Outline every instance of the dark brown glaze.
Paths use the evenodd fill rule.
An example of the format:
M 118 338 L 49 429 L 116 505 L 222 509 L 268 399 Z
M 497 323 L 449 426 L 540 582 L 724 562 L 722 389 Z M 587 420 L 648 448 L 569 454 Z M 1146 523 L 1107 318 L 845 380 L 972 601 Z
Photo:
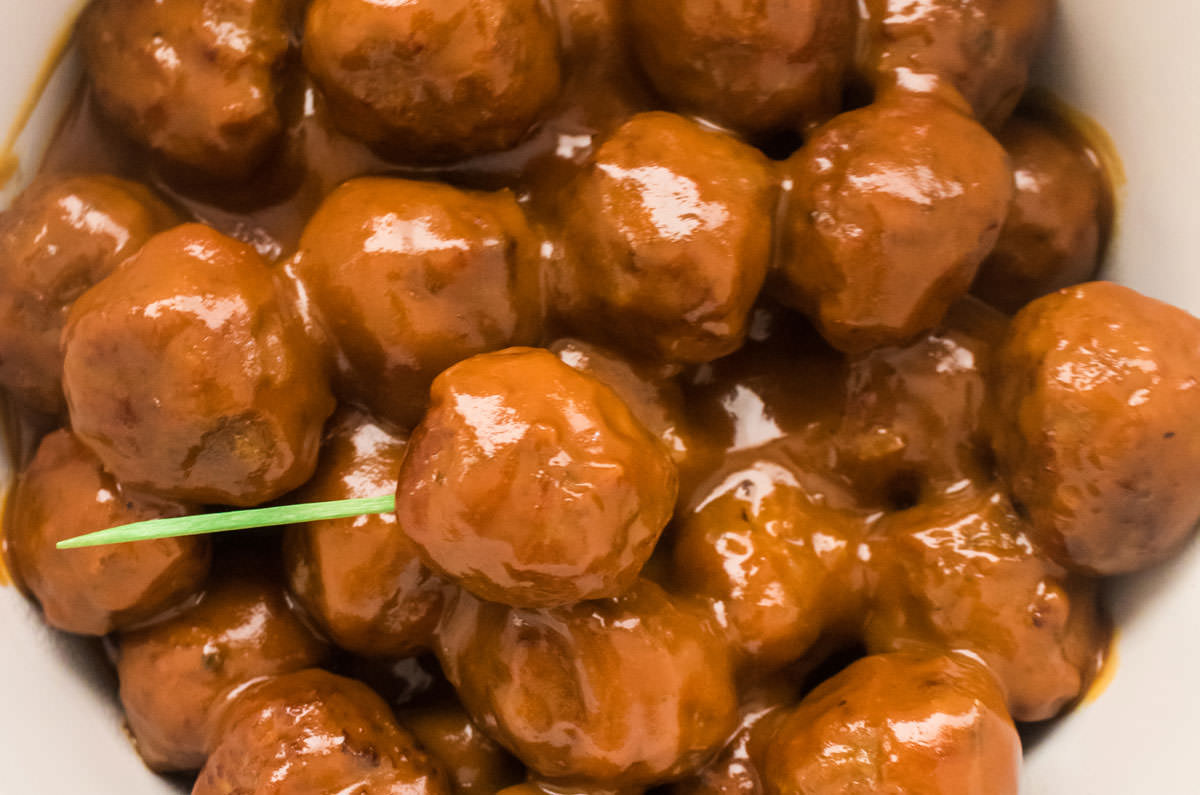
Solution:
M 339 353 L 339 391 L 343 398 L 368 406 L 375 414 L 410 428 L 417 423 L 426 405 L 433 377 L 453 364 L 475 354 L 537 341 L 542 326 L 538 242 L 510 192 L 491 194 L 467 192 L 440 184 L 383 178 L 361 178 L 343 184 L 323 202 L 305 228 L 293 267 L 319 319 Z
M 791 795 L 795 793 L 838 793 L 842 795 L 877 795 L 881 793 L 920 793 L 924 795 L 1016 795 L 1022 747 L 1002 696 L 988 670 L 964 655 L 943 656 L 929 652 L 910 652 L 865 657 L 814 690 L 782 722 L 766 750 L 764 768 L 767 795 Z
M 639 353 L 679 362 L 703 362 L 728 354 L 742 343 L 748 314 L 764 280 L 769 261 L 776 190 L 772 172 L 764 155 L 731 137 L 674 114 L 656 112 L 635 116 L 608 139 L 566 193 L 561 221 L 564 237 L 563 257 L 552 266 L 553 304 L 565 323 L 583 336 L 609 339 Z
M 999 465 L 1019 509 L 1030 517 L 1032 538 L 1062 565 L 1093 574 L 1116 574 L 1141 569 L 1166 558 L 1191 536 L 1200 516 L 1200 434 L 1195 433 L 1200 410 L 1200 320 L 1181 310 L 1113 283 L 1095 282 L 1063 290 L 1033 302 L 1018 314 L 999 356 L 997 392 L 1002 422 L 994 438 Z
M 653 85 L 678 110 L 753 136 L 783 129 L 799 130 L 828 119 L 841 109 L 843 78 L 853 56 L 855 16 L 854 0 L 700 0 L 631 0 L 628 5 L 639 61 Z
M 405 656 L 430 647 L 447 584 L 426 569 L 413 543 L 399 530 L 394 513 L 299 524 L 287 529 L 284 553 L 291 592 L 335 643 L 344 649 L 362 655 L 394 657 Z M 395 491 L 398 471 L 407 440 L 359 412 L 342 412 L 330 424 L 315 477 L 290 498 L 302 503 L 386 495 Z
M 1027 525 L 1016 515 L 1008 499 L 998 490 L 976 496 L 951 497 L 888 516 L 879 523 L 870 542 L 871 608 L 865 624 L 867 648 L 876 652 L 894 651 L 920 644 L 971 652 L 988 664 L 1006 694 L 1010 714 L 1018 721 L 1040 721 L 1054 716 L 1081 694 L 1098 667 L 1107 639 L 1098 611 L 1094 583 L 1071 576 L 1039 553 L 1030 540 Z
M 79 40 L 88 75 L 101 107 L 136 141 L 192 172 L 223 180 L 247 178 L 276 142 L 283 127 L 277 105 L 281 88 L 279 73 L 289 46 L 286 13 L 288 0 L 93 0 L 79 21 Z
M 944 82 L 956 88 L 968 100 L 980 121 L 994 128 L 1002 124 L 1016 106 L 1027 84 L 1031 62 L 1048 28 L 1054 0 L 924 0 L 916 4 L 910 0 L 867 0 L 859 5 L 865 15 L 860 32 L 859 68 L 866 80 L 879 86 L 898 84 L 923 90 L 931 82 Z
M 253 249 L 199 224 L 187 224 L 157 235 L 115 273 L 85 293 L 72 308 L 64 335 L 64 386 L 74 431 L 124 483 L 177 499 L 248 506 L 268 501 L 303 483 L 315 469 L 322 422 L 334 410 L 324 371 L 303 329 L 277 297 L 271 272 Z
M 328 98 L 337 124 L 346 132 L 405 162 L 433 163 L 457 160 L 473 155 L 509 149 L 523 137 L 557 96 L 561 81 L 557 29 L 544 4 L 536 0 L 415 0 L 399 3 L 364 0 L 315 0 L 308 10 L 304 35 L 304 63 Z
M 192 795 L 313 795 L 317 793 L 369 793 L 373 795 L 451 795 L 450 787 L 434 762 L 418 748 L 413 736 L 398 725 L 386 704 L 363 684 L 315 668 L 261 680 L 242 689 L 214 723 L 212 751 L 192 791 Z
M 18 479 L 6 521 L 5 535 L 9 554 L 19 580 L 41 604 L 46 622 L 54 627 L 79 634 L 100 635 L 141 623 L 181 604 L 199 591 L 209 570 L 210 546 L 207 538 L 177 538 L 71 550 L 56 550 L 55 543 L 83 534 L 138 521 L 188 514 L 187 506 L 127 489 L 103 471 L 99 460 L 70 432 L 62 429 L 44 438 L 31 464 Z
M 634 583 L 672 513 L 677 487 L 676 470 L 665 447 L 638 422 L 618 396 L 604 384 L 565 365 L 550 352 L 538 349 L 516 348 L 467 359 L 434 380 L 430 410 L 414 432 L 401 468 L 396 492 L 398 522 L 431 568 L 484 599 L 521 606 L 551 606 L 620 594 Z
M 256 561 L 233 561 L 218 555 L 217 575 L 197 603 L 178 615 L 145 628 L 121 634 L 117 662 L 121 702 L 140 755 L 150 768 L 160 771 L 199 770 L 207 758 L 209 717 L 231 691 L 258 677 L 294 672 L 321 663 L 326 647 L 295 614 L 281 584 Z
M 0 383 L 25 406 L 55 416 L 66 412 L 61 383 L 62 360 L 60 338 L 70 307 L 82 293 L 108 275 L 121 262 L 138 250 L 149 237 L 174 223 L 174 214 L 142 185 L 103 175 L 43 177 L 24 190 L 0 217 Z
M 972 291 L 1006 312 L 1015 313 L 1025 304 L 1052 291 L 1092 279 L 1099 265 L 1112 215 L 1111 189 L 1096 154 L 1091 150 L 1082 136 L 1062 123 L 1044 119 L 1014 117 L 997 134 L 1010 157 L 1014 168 L 1015 195 L 996 247 L 981 268 Z
M 525 776 L 525 767 L 501 746 L 488 737 L 457 702 L 449 701 L 429 706 L 402 711 L 399 715 L 401 722 L 415 737 L 420 744 L 437 762 L 448 778 L 453 795 L 492 795 L 523 780 Z
M 825 125 L 783 167 L 792 188 L 783 228 L 784 246 L 781 267 L 793 304 L 807 312 L 833 346 L 850 353 L 906 342 L 939 322 L 952 302 L 965 293 L 1000 232 L 1013 191 L 1012 176 L 1005 150 L 948 95 L 915 95 L 894 91 L 882 95 L 873 105 L 846 113 Z
M 497 795 L 642 795 L 647 791 L 642 787 L 619 788 L 613 788 L 601 786 L 548 784 L 543 782 L 529 781 L 501 790 Z
M 541 610 L 512 608 L 480 601 L 462 591 L 439 631 L 439 659 L 470 713 L 489 734 L 514 751 L 539 777 L 566 785 L 587 784 L 613 788 L 647 785 L 680 777 L 700 767 L 718 748 L 736 725 L 736 702 L 726 648 L 698 614 L 644 579 L 622 597 Z

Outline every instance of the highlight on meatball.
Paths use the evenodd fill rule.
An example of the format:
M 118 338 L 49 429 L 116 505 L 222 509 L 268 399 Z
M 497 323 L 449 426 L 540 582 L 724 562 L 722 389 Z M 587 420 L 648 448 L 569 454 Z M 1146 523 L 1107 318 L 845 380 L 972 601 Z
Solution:
M 72 308 L 64 335 L 64 386 L 73 429 L 122 483 L 168 497 L 196 502 L 251 506 L 270 500 L 304 483 L 315 468 L 323 421 L 334 410 L 323 366 L 304 329 L 276 296 L 272 272 L 252 248 L 199 224 L 187 224 L 157 235 L 121 268 L 84 294 Z
M 404 710 L 399 714 L 400 720 L 446 774 L 455 795 L 494 795 L 509 786 L 521 782 L 525 775 L 524 765 L 501 746 L 489 737 L 456 700 L 450 700 Z
M 369 0 L 314 0 L 307 13 L 303 52 L 306 67 L 324 93 L 335 122 L 348 133 L 396 159 L 415 163 L 446 162 L 511 148 L 523 138 L 557 96 L 562 79 L 557 26 L 540 0 L 412 0 L 398 3 Z
M 325 199 L 305 228 L 293 266 L 339 356 L 338 389 L 343 399 L 369 407 L 374 414 L 410 428 L 422 417 L 432 379 L 444 369 L 475 354 L 536 342 L 541 326 L 541 299 L 537 241 L 511 192 L 488 194 L 464 191 L 444 185 L 389 178 L 359 178 L 343 184 Z
M 557 310 L 569 326 L 585 337 L 599 335 L 646 357 L 685 363 L 705 362 L 736 351 L 745 337 L 747 317 L 764 281 L 770 257 L 776 190 L 771 168 L 763 154 L 731 137 L 674 114 L 654 112 L 638 115 L 619 128 L 598 150 L 593 161 L 579 174 L 563 201 L 564 257 L 552 275 Z
M 1062 290 L 1031 303 L 1017 315 L 999 356 L 997 389 L 1000 423 L 993 438 L 999 466 L 1019 510 L 1030 518 L 1032 539 L 1063 566 L 1090 574 L 1111 575 L 1140 570 L 1165 559 L 1191 537 L 1200 517 L 1200 436 L 1195 430 L 1200 411 L 1200 320 L 1180 309 L 1112 283 L 1094 282 Z
M 142 623 L 178 606 L 199 592 L 210 567 L 210 542 L 204 536 L 142 541 L 114 546 L 59 550 L 54 545 L 71 537 L 143 520 L 181 516 L 191 512 L 189 506 L 136 491 L 119 483 L 103 469 L 99 460 L 68 430 L 59 430 L 43 438 L 31 463 L 18 478 L 6 520 L 5 539 L 17 577 L 40 604 L 47 624 L 72 633 L 97 636 Z
M 433 384 L 430 410 L 412 435 L 396 488 L 399 527 L 417 545 L 427 565 L 483 599 L 519 606 L 552 606 L 618 595 L 633 585 L 672 513 L 677 487 L 677 474 L 666 448 L 638 422 L 609 386 L 571 368 L 544 349 L 515 348 L 471 358 L 442 373 Z
M 224 181 L 246 179 L 270 152 L 283 129 L 278 106 L 283 63 L 289 47 L 286 0 L 92 0 L 79 20 L 79 40 L 92 90 L 100 107 L 134 140 L 193 173 Z

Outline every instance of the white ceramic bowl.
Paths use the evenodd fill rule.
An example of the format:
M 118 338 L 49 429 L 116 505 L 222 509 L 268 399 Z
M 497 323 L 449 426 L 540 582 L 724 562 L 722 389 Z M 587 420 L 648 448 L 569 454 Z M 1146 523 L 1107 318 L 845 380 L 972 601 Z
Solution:
M 1052 46 L 1038 71 L 1038 81 L 1104 125 L 1124 160 L 1127 182 L 1121 193 L 1119 228 L 1106 275 L 1200 315 L 1200 197 L 1200 103 L 1193 92 L 1200 83 L 1200 4 L 1192 0 L 1061 0 Z M 1200 751 L 1196 722 L 1200 717 L 1200 629 L 1200 544 L 1193 544 L 1176 562 L 1117 584 L 1110 599 L 1120 630 L 1116 676 L 1101 696 L 1070 716 L 1028 754 L 1023 789 L 1027 795 L 1181 795 L 1200 792 L 1193 763 Z M 123 733 L 110 679 L 78 642 L 45 629 L 34 610 L 11 588 L 0 588 L 0 795 L 74 795 L 95 792 L 153 795 L 177 790 L 145 770 Z M 80 0 L 0 0 L 0 39 L 0 132 L 18 116 L 50 49 Z M 68 55 L 17 145 L 20 162 L 15 178 L 0 196 L 5 199 L 29 177 L 77 75 L 78 64 Z

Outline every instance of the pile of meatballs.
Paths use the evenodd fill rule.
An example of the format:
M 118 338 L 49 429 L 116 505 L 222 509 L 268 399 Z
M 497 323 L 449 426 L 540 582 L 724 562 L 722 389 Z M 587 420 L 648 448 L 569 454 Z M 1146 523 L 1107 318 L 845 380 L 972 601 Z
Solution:
M 1078 702 L 1098 672 L 1110 633 L 1097 599 L 1101 578 L 1154 566 L 1187 542 L 1200 512 L 1200 319 L 1095 276 L 1111 222 L 1111 195 L 1101 163 L 1079 134 L 1025 96 L 1028 69 L 1052 14 L 1049 0 L 93 0 L 76 29 L 87 74 L 39 176 L 0 218 L 0 380 L 20 410 L 30 445 L 5 520 L 10 570 L 56 629 L 106 639 L 135 748 L 153 771 L 194 775 L 194 795 L 847 795 L 1010 795 L 1018 790 L 1022 725 L 1051 719 Z M 56 551 L 56 541 L 129 522 L 242 507 L 394 494 L 396 512 L 261 531 Z

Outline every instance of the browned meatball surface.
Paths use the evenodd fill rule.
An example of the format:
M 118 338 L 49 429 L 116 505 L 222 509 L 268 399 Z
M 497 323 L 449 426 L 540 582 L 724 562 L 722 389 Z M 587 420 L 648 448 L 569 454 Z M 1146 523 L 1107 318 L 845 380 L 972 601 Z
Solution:
M 814 793 L 848 795 L 876 795 L 880 793 L 919 793 L 923 795 L 1016 795 L 1021 754 L 1020 741 L 994 681 L 984 667 L 964 656 L 939 656 L 924 651 L 874 656 L 862 659 L 814 690 L 782 723 L 765 753 L 766 794 Z
M 659 92 L 680 110 L 732 129 L 752 134 L 782 129 L 800 129 L 833 116 L 841 108 L 843 76 L 853 54 L 855 14 L 854 0 L 635 0 L 627 3 L 638 56 L 647 75 Z
M 785 227 L 782 270 L 794 303 L 812 317 L 831 344 L 850 354 L 906 341 L 937 324 L 955 299 L 965 293 L 1001 230 L 1013 191 L 1009 161 L 999 142 L 948 99 L 892 91 L 868 107 L 845 113 L 822 127 L 784 166 L 792 187 Z
M 400 712 L 400 719 L 421 745 L 437 762 L 448 778 L 454 795 L 494 795 L 506 787 L 522 781 L 525 776 L 525 767 L 501 746 L 487 736 L 458 703 L 451 701 Z
M 137 251 L 148 238 L 174 222 L 174 214 L 143 186 L 108 175 L 43 177 L 25 190 L 0 217 L 0 381 L 21 403 L 45 413 L 58 414 L 66 410 L 61 385 L 62 358 L 59 340 L 71 305 L 86 290 L 111 273 L 118 264 Z
M 1094 584 L 1071 577 L 1033 548 L 1026 526 L 1002 494 L 995 491 L 975 496 L 948 498 L 885 517 L 871 539 L 871 608 L 866 624 L 867 646 L 874 651 L 894 651 L 919 643 L 973 652 L 989 665 L 1006 693 L 1010 714 L 1019 721 L 1047 720 L 1082 693 L 1095 671 L 1107 639 L 1098 615 Z
M 540 782 L 530 781 L 500 790 L 499 795 L 642 795 L 647 791 L 642 787 L 621 788 L 616 789 L 602 786 L 546 784 Z
M 657 112 L 638 115 L 622 126 L 601 148 L 564 197 L 563 222 L 566 249 L 553 274 L 556 308 L 571 327 L 586 336 L 608 338 L 642 355 L 680 362 L 703 362 L 728 354 L 742 344 L 748 314 L 764 280 L 770 255 L 775 192 L 771 169 L 762 154 L 731 137 L 675 115 Z
M 347 182 L 328 196 L 305 228 L 294 267 L 339 353 L 339 390 L 344 398 L 366 405 L 376 414 L 410 428 L 421 418 L 433 377 L 451 365 L 477 353 L 536 342 L 540 329 L 541 307 L 536 240 L 511 193 L 477 194 L 439 184 L 384 178 L 363 178 Z
M 291 591 L 337 645 L 352 652 L 374 656 L 404 656 L 429 647 L 440 614 L 445 583 L 426 569 L 413 543 L 398 527 L 394 513 L 298 524 L 286 531 L 285 557 Z M 359 412 L 343 412 L 330 425 L 315 478 L 292 496 L 298 503 L 373 497 L 394 492 L 406 439 Z
M 484 599 L 521 606 L 551 606 L 620 594 L 633 584 L 672 513 L 677 487 L 677 473 L 665 447 L 636 420 L 610 387 L 571 368 L 543 349 L 516 348 L 471 358 L 444 372 L 434 381 L 430 411 L 414 432 L 400 470 L 396 493 L 398 522 L 432 568 Z
M 64 383 L 73 429 L 115 475 L 128 485 L 195 502 L 255 506 L 304 483 L 315 467 L 322 423 L 333 409 L 324 371 L 303 329 L 277 298 L 271 271 L 252 248 L 198 224 L 186 224 L 155 236 L 116 272 L 84 294 L 72 307 L 64 337 Z
M 370 0 L 315 0 L 308 10 L 304 39 L 304 62 L 324 92 L 338 124 L 350 134 L 399 159 L 410 162 L 450 161 L 476 154 L 509 149 L 521 139 L 557 95 L 561 79 L 556 25 L 540 0 L 413 0 L 399 3 Z
M 215 724 L 211 754 L 192 791 L 193 795 L 313 795 L 317 793 L 370 793 L 374 795 L 450 795 L 451 790 L 433 761 L 418 748 L 412 735 L 398 725 L 386 704 L 371 690 L 359 682 L 314 669 L 261 680 L 241 691 Z
M 484 729 L 518 755 L 535 773 L 565 785 L 588 784 L 617 788 L 666 781 L 697 769 L 716 751 L 736 725 L 736 706 L 726 648 L 697 613 L 672 599 L 656 585 L 643 581 L 622 597 L 548 609 L 516 609 L 477 600 L 464 592 L 448 614 L 439 634 L 439 658 L 467 708 Z
M 1112 209 L 1111 188 L 1096 156 L 1079 133 L 1067 128 L 1065 123 L 1020 117 L 1010 120 L 997 134 L 1013 162 L 1015 191 L 1009 213 L 995 249 L 982 266 L 972 291 L 1004 311 L 1014 313 L 1027 303 L 1052 291 L 1089 280 L 1095 274 L 1111 222 Z
M 17 576 L 42 606 L 46 621 L 54 627 L 79 634 L 100 635 L 141 623 L 177 605 L 199 591 L 210 566 L 209 539 L 197 537 L 158 540 L 71 550 L 57 550 L 54 545 L 67 538 L 143 520 L 188 514 L 187 506 L 127 489 L 102 470 L 100 461 L 69 431 L 61 430 L 44 437 L 30 466 L 19 476 L 6 521 L 5 537 Z
M 196 604 L 177 616 L 120 636 L 117 666 L 121 702 L 140 755 L 151 768 L 161 771 L 200 769 L 207 757 L 209 717 L 231 690 L 255 678 L 301 670 L 320 663 L 326 649 L 294 612 L 281 585 L 255 560 L 231 560 L 218 555 L 217 575 Z
M 1065 566 L 1095 574 L 1115 574 L 1141 569 L 1167 557 L 1190 537 L 1200 517 L 1200 435 L 1196 431 L 1200 408 L 1200 320 L 1179 309 L 1113 283 L 1095 282 L 1063 290 L 1034 302 L 1019 313 L 1000 353 L 997 392 L 1003 422 L 995 434 L 996 454 L 1017 506 L 1030 517 L 1032 538 Z
M 244 179 L 270 150 L 282 128 L 277 102 L 280 87 L 279 73 L 290 43 L 286 26 L 287 0 L 93 0 L 79 22 L 80 43 L 94 94 L 102 108 L 135 140 L 189 170 L 220 179 Z
M 1027 84 L 1031 61 L 1047 29 L 1054 3 L 1050 0 L 925 0 L 915 3 L 910 0 L 865 0 L 859 52 L 860 68 L 867 79 L 880 85 L 893 81 L 918 85 L 931 77 L 951 84 L 966 97 L 982 122 L 994 128 L 1004 121 L 1016 106 Z

